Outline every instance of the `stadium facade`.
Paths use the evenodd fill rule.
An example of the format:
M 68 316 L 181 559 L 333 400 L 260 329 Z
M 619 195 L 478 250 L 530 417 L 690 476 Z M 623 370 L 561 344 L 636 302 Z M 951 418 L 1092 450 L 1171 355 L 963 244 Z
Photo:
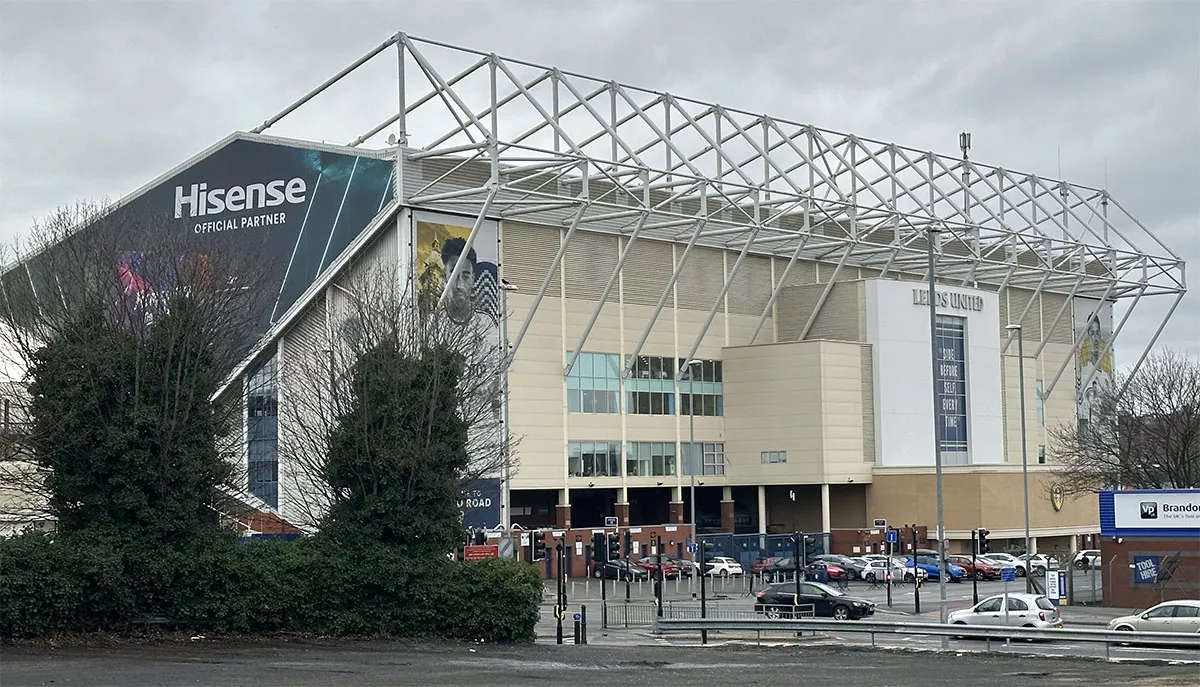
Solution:
M 565 528 L 668 525 L 710 532 L 763 533 L 856 530 L 864 543 L 883 538 L 874 523 L 936 525 L 935 460 L 943 463 L 946 536 L 952 551 L 967 548 L 972 528 L 988 527 L 995 549 L 1023 543 L 1020 348 L 1023 360 L 1032 533 L 1038 550 L 1071 550 L 1099 531 L 1096 497 L 1064 498 L 1056 491 L 1048 432 L 1059 424 L 1088 420 L 1090 394 L 1113 373 L 1114 340 L 1144 297 L 1179 301 L 1185 291 L 1184 264 L 1108 192 L 945 156 L 397 34 L 254 131 L 232 135 L 124 200 L 170 216 L 199 245 L 252 246 L 278 262 L 278 296 L 263 338 L 229 384 L 246 391 L 247 491 L 286 520 L 297 518 L 286 397 L 301 368 L 289 365 L 343 326 L 352 273 L 383 264 L 399 274 L 402 289 L 447 266 L 446 251 L 472 256 L 465 295 L 509 350 L 504 411 L 520 462 L 493 495 L 480 492 L 478 524 Z M 277 130 L 320 122 L 320 105 L 367 64 L 393 69 L 398 97 L 389 116 L 343 147 L 310 142 L 326 136 L 274 137 Z M 935 406 L 928 277 L 930 239 L 936 259 L 937 398 Z M 1126 363 L 1139 363 L 1145 351 L 1129 351 Z

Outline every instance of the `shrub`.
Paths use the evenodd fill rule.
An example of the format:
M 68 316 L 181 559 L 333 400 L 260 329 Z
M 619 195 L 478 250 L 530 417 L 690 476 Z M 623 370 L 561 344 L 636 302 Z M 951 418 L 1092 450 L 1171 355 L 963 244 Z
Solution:
M 543 587 L 532 567 L 512 561 L 455 562 L 440 558 L 420 560 L 406 557 L 398 547 L 379 545 L 340 546 L 321 540 L 241 542 L 227 536 L 193 542 L 187 551 L 92 534 L 52 535 L 38 533 L 0 541 L 0 637 L 34 637 L 64 632 L 126 631 L 141 619 L 164 616 L 175 627 L 195 632 L 226 633 L 288 632 L 517 642 L 532 641 Z

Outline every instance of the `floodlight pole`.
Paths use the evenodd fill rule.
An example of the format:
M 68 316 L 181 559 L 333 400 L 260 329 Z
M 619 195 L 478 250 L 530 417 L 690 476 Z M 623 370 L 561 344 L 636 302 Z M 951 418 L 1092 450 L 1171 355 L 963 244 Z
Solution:
M 946 578 L 947 574 L 944 518 L 942 460 L 938 436 L 939 424 L 938 363 L 936 273 L 935 244 L 942 229 L 935 224 L 930 226 L 926 234 L 928 253 L 930 332 L 931 338 L 931 361 L 933 400 L 933 422 L 934 426 L 933 439 L 935 460 L 937 524 L 939 585 L 939 622 L 945 624 L 948 619 Z M 943 637 L 942 642 L 944 650 L 949 647 L 948 637 Z M 917 554 L 914 550 L 914 563 Z
M 1011 324 L 1006 326 L 1007 330 L 1016 331 L 1018 343 L 1018 363 L 1020 406 L 1022 473 L 1024 508 L 1024 530 L 1026 565 L 1026 593 L 1032 593 L 1032 572 L 1033 568 L 1030 529 L 1030 519 L 1028 477 L 1028 462 L 1027 453 L 1025 395 L 1023 365 L 1023 329 L 1021 324 Z

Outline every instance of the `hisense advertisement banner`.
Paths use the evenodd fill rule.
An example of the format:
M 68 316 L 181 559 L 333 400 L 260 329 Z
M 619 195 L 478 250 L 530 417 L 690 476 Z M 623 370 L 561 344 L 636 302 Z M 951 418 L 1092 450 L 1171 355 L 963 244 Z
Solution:
M 218 252 L 256 256 L 253 263 L 267 272 L 254 280 L 272 290 L 267 296 L 271 304 L 263 329 L 277 321 L 309 286 L 375 218 L 392 195 L 392 160 L 248 140 L 236 139 L 141 194 L 117 210 L 112 217 L 118 222 L 124 217 L 171 232 L 189 254 L 179 258 L 203 263 L 207 255 Z M 129 245 L 117 259 L 117 269 L 127 296 L 167 287 L 138 272 L 142 252 L 153 247 Z M 33 292 L 52 293 L 54 275 L 38 267 L 39 257 L 28 261 Z M 20 269 L 5 275 L 5 290 L 29 291 L 16 276 Z

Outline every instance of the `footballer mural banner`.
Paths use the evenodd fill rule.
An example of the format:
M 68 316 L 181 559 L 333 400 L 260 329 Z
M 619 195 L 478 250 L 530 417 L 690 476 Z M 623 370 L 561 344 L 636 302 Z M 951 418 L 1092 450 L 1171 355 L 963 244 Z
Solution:
M 1077 417 L 1082 424 L 1093 420 L 1103 391 L 1112 380 L 1113 369 L 1113 355 L 1110 343 L 1113 335 L 1113 303 L 1109 301 L 1076 297 L 1074 301 L 1074 336 L 1078 346 L 1076 383 Z
M 392 196 L 392 160 L 241 138 L 236 138 L 122 204 L 100 224 L 114 228 L 137 222 L 171 234 L 171 245 L 187 253 L 170 258 L 201 265 L 214 252 L 251 257 L 256 268 L 265 271 L 253 280 L 270 291 L 262 331 L 278 320 L 309 286 L 372 222 Z M 141 268 L 153 262 L 144 254 L 154 246 L 124 245 L 114 265 L 127 298 L 170 287 Z M 34 291 L 38 292 L 37 280 L 53 280 L 52 269 L 38 265 L 39 257 L 33 257 L 27 264 Z M 21 288 L 12 270 L 5 277 L 5 288 Z M 46 294 L 52 292 L 53 282 L 48 282 Z

